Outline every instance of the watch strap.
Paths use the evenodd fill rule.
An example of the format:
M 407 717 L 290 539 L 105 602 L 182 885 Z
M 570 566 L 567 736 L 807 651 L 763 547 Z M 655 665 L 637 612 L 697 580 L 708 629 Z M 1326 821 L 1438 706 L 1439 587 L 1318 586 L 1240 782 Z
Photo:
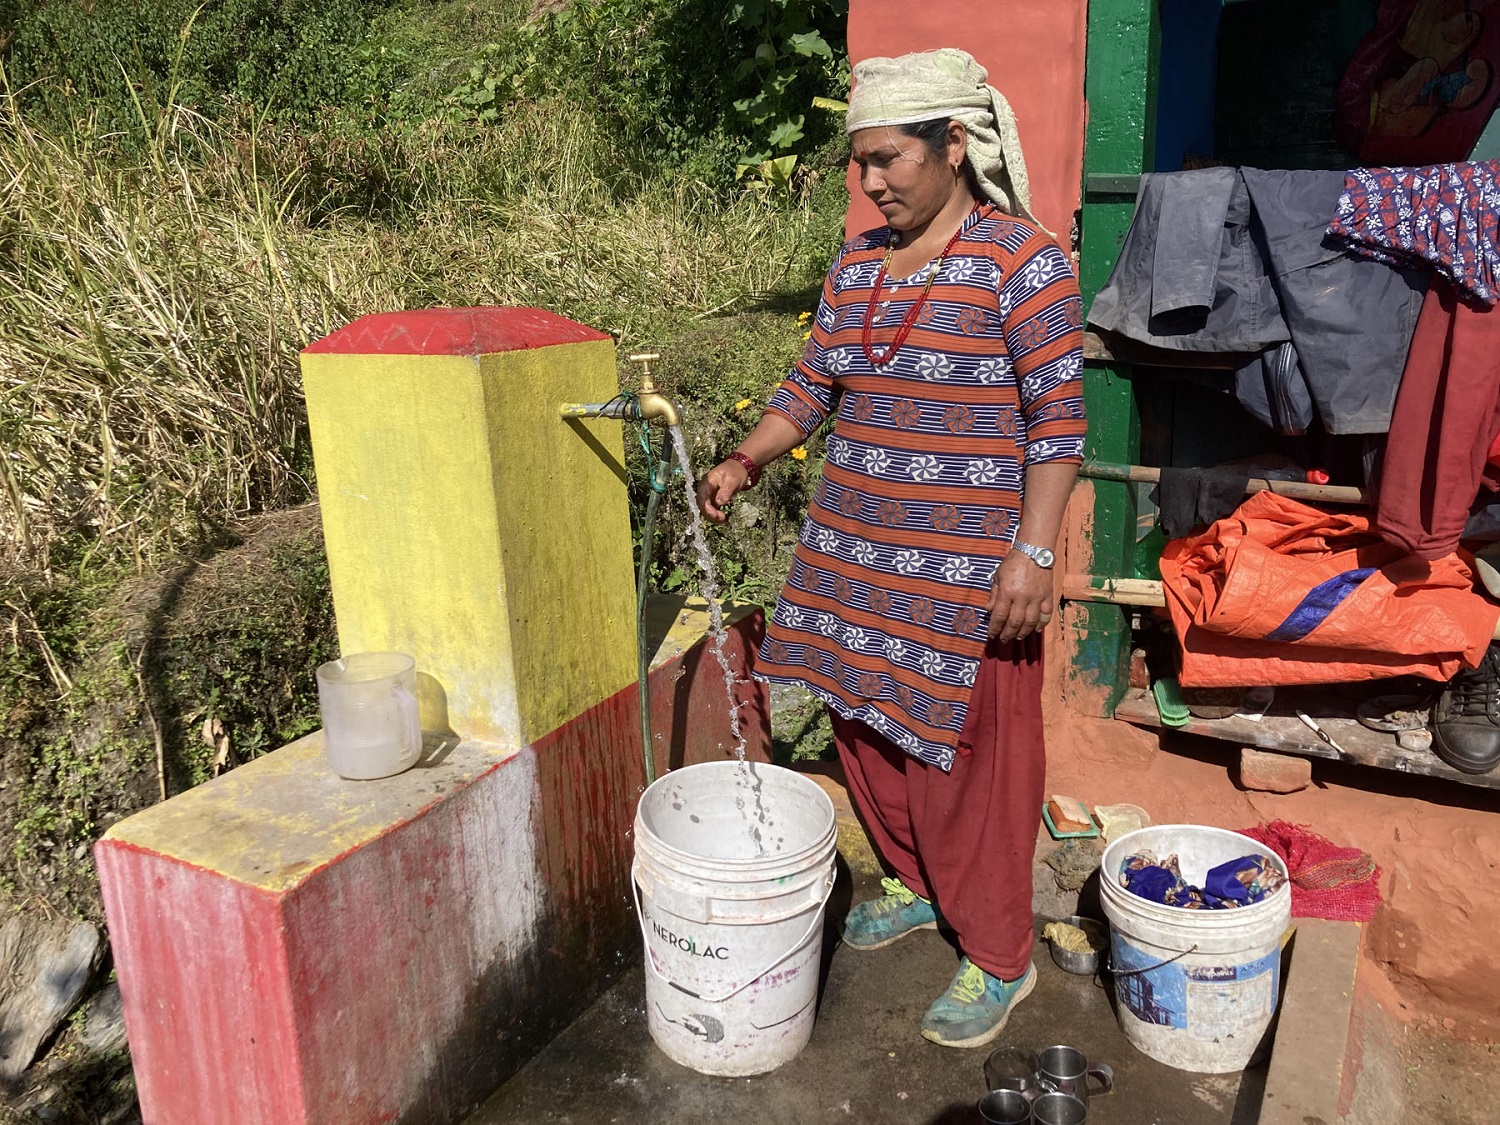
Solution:
M 1018 540 L 1013 543 L 1014 548 L 1020 551 L 1039 565 L 1045 568 L 1049 568 L 1055 560 L 1055 554 L 1052 550 Z

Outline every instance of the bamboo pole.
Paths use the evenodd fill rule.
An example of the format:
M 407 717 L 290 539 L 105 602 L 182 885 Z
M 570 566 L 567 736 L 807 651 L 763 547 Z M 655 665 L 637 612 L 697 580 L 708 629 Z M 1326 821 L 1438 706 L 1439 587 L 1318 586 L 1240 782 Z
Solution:
M 1065 600 L 1102 602 L 1121 605 L 1164 607 L 1166 603 L 1161 582 L 1157 580 L 1097 577 L 1085 574 L 1072 574 L 1064 577 L 1062 595 Z
M 1369 505 L 1370 497 L 1366 489 L 1350 486 L 1320 485 L 1303 482 L 1251 477 L 1246 484 L 1246 494 L 1268 491 L 1295 499 L 1354 505 Z M 1088 461 L 1080 469 L 1080 475 L 1089 479 L 1131 482 L 1159 483 L 1161 470 L 1154 467 L 1104 462 Z

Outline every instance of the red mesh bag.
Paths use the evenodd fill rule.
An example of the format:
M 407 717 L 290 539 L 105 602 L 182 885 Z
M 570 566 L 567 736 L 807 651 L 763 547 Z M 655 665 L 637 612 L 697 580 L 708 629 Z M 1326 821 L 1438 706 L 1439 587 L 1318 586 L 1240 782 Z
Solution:
M 1242 834 L 1272 849 L 1287 865 L 1292 886 L 1292 916 L 1363 922 L 1372 919 L 1381 902 L 1378 884 L 1380 870 L 1371 856 L 1357 848 L 1339 846 L 1305 827 L 1278 820 L 1264 825 L 1238 830 Z

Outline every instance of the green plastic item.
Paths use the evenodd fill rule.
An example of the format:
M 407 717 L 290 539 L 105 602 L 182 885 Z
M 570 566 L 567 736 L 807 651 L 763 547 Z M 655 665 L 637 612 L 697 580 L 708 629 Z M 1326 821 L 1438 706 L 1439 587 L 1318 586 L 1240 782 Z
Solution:
M 1159 715 L 1164 725 L 1174 727 L 1182 727 L 1190 721 L 1191 714 L 1184 701 L 1177 681 L 1172 677 L 1163 677 L 1156 680 L 1151 687 Z
M 1042 817 L 1049 834 L 1055 839 L 1064 840 L 1074 838 L 1090 838 L 1099 836 L 1100 832 L 1097 826 L 1091 822 L 1087 829 L 1079 831 L 1063 831 L 1059 829 L 1054 821 L 1045 801 L 1042 808 Z

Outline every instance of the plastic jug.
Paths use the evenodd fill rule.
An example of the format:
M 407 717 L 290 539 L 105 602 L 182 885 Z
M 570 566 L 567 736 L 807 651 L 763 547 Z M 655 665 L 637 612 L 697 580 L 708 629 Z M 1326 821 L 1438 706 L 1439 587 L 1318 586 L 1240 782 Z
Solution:
M 327 756 L 334 771 L 342 778 L 364 780 L 389 776 L 404 771 L 416 762 L 422 750 L 422 736 L 415 687 L 414 659 L 400 652 L 356 653 L 321 665 L 316 672 Z

